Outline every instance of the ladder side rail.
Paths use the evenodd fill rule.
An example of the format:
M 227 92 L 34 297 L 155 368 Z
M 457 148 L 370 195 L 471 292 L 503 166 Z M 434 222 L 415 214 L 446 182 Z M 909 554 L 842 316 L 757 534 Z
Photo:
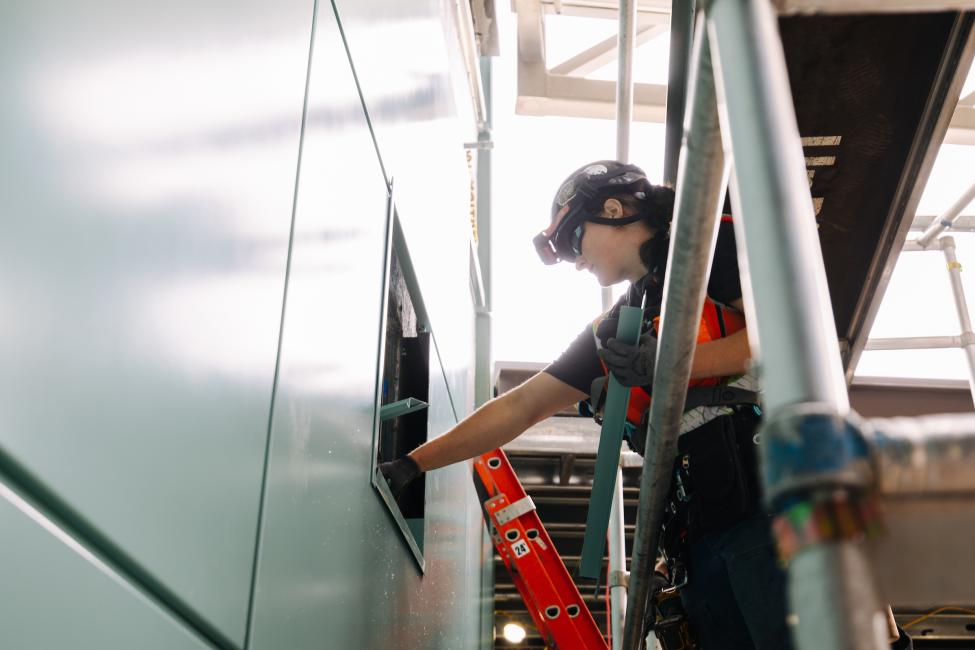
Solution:
M 553 648 L 606 648 L 606 642 L 596 622 L 573 581 L 504 452 L 499 449 L 480 456 L 475 462 L 475 474 L 491 496 L 484 504 L 494 529 L 493 540 L 540 633 Z

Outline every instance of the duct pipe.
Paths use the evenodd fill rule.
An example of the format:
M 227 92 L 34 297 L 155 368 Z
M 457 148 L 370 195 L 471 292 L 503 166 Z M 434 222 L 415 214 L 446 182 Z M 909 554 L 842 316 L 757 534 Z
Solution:
M 954 238 L 946 236 L 939 239 L 946 262 L 961 331 L 961 337 L 969 371 L 969 385 L 975 403 L 975 336 L 962 282 L 961 273 L 962 268 L 956 257 L 956 250 Z
M 766 500 L 786 525 L 789 503 L 809 504 L 842 493 L 859 505 L 859 495 L 873 483 L 862 434 L 848 418 L 849 406 L 813 208 L 776 15 L 769 0 L 711 0 L 707 3 L 708 31 L 713 48 L 722 129 L 726 150 L 734 156 L 735 174 L 732 191 L 737 236 L 750 341 L 763 378 L 766 418 L 761 438 Z M 798 621 L 792 632 L 798 649 L 877 650 L 887 647 L 885 612 L 881 610 L 864 546 L 851 539 L 841 538 L 801 546 L 788 565 L 789 604 Z
M 647 453 L 641 478 L 640 496 L 635 533 L 624 635 L 624 648 L 636 650 L 641 645 L 662 516 L 670 483 L 678 433 L 682 417 L 710 263 L 713 253 L 717 224 L 728 178 L 728 170 L 721 144 L 708 42 L 702 16 L 698 23 L 691 63 L 691 82 L 676 191 L 675 211 L 668 263 L 654 386 L 646 444 Z
M 928 248 L 935 239 L 946 230 L 951 227 L 961 214 L 961 213 L 975 198 L 975 182 L 945 211 L 945 212 L 931 222 L 922 235 L 915 240 L 918 245 L 922 248 Z
M 633 106 L 633 59 L 636 30 L 637 0 L 620 0 L 619 10 L 618 73 L 616 99 L 616 157 L 619 162 L 629 163 L 630 135 Z M 609 544 L 610 600 L 610 612 L 613 650 L 617 650 L 621 647 L 623 635 L 623 621 L 626 610 L 626 566 L 624 510 L 622 506 L 622 472 L 617 468 L 616 483 L 608 525 Z M 608 286 L 601 289 L 602 308 L 605 313 L 613 306 L 612 291 Z

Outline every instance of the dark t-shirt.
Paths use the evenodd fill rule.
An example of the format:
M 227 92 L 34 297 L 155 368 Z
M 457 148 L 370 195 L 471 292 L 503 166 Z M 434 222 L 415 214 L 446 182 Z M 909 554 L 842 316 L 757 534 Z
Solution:
M 588 325 L 559 357 L 545 368 L 545 372 L 581 391 L 588 394 L 593 380 L 605 374 L 598 357 L 592 326 Z M 723 219 L 719 226 L 717 241 L 706 294 L 714 301 L 726 306 L 742 297 L 733 226 L 730 220 Z M 659 314 L 662 298 L 662 282 L 648 274 L 638 282 L 632 285 L 610 311 L 609 317 L 616 317 L 622 305 L 642 306 L 644 293 L 648 298 L 645 316 L 647 320 Z

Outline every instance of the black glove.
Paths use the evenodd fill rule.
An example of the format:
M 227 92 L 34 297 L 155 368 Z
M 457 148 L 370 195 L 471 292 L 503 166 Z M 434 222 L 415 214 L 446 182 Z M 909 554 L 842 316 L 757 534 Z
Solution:
M 395 499 L 399 502 L 401 495 L 411 482 L 422 474 L 421 470 L 415 461 L 410 456 L 404 456 L 395 460 L 379 464 L 379 470 L 386 479 Z
M 640 339 L 639 345 L 630 345 L 613 338 L 608 339 L 599 354 L 613 375 L 625 386 L 643 386 L 648 387 L 652 385 L 657 347 L 657 338 L 649 333 L 645 333 Z

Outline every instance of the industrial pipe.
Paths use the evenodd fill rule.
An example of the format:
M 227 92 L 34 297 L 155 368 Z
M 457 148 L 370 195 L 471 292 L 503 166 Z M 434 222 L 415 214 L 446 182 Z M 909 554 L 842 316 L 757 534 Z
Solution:
M 729 170 L 721 144 L 708 42 L 702 17 L 697 26 L 691 65 L 689 109 L 685 117 L 683 146 L 676 190 L 676 196 L 654 382 L 654 397 L 651 407 L 634 540 L 624 635 L 624 648 L 636 650 L 641 644 L 663 511 L 669 489 L 679 429 L 681 423 L 700 317 L 714 245 L 717 224 L 728 179 Z

